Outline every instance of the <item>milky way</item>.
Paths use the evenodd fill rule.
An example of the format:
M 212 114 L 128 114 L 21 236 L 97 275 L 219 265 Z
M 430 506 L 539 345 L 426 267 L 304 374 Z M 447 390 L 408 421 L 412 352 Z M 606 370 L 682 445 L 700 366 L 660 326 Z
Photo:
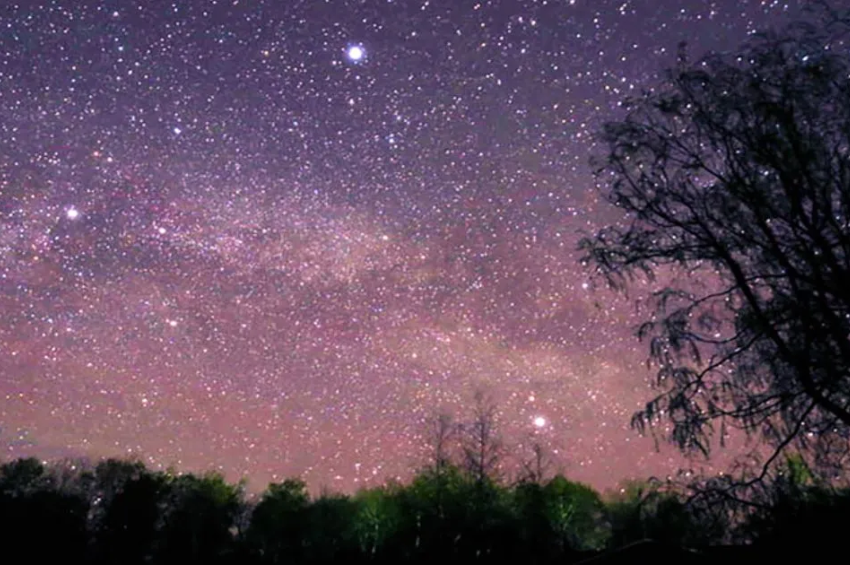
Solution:
M 803 2 L 662 0 L 493 0 L 331 0 L 38 1 L 2 2 L 0 19 L 0 442 L 6 457 L 137 455 L 152 466 L 191 470 L 220 469 L 233 479 L 247 474 L 256 485 L 298 474 L 310 483 L 344 491 L 403 475 L 423 462 L 424 420 L 442 410 L 467 416 L 476 390 L 487 390 L 499 407 L 499 423 L 514 457 L 532 435 L 545 440 L 560 470 L 601 488 L 627 477 L 673 472 L 685 460 L 628 429 L 629 415 L 651 396 L 644 348 L 631 333 L 641 314 L 630 301 L 593 288 L 574 248 L 580 236 L 620 217 L 602 205 L 587 161 L 596 151 L 593 128 L 620 115 L 621 101 L 656 83 L 659 70 L 674 63 L 679 42 L 688 40 L 690 53 L 733 49 L 755 29 L 796 16 Z

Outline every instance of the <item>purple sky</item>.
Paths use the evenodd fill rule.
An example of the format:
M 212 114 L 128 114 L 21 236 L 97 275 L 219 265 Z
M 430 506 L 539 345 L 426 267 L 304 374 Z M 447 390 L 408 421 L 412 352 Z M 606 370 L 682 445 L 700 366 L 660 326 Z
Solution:
M 674 62 L 678 42 L 687 40 L 694 55 L 709 49 L 734 49 L 752 30 L 793 18 L 804 2 L 645 0 L 385 0 L 21 1 L 0 6 L 0 444 L 6 455 L 138 455 L 151 465 L 191 470 L 222 469 L 232 480 L 246 473 L 256 486 L 298 473 L 312 485 L 347 490 L 402 474 L 422 463 L 424 419 L 442 410 L 468 416 L 476 388 L 488 391 L 499 404 L 501 428 L 515 458 L 533 434 L 544 440 L 567 475 L 605 489 L 625 478 L 671 473 L 687 462 L 670 447 L 656 453 L 653 442 L 628 429 L 629 415 L 651 396 L 644 348 L 631 335 L 641 316 L 632 302 L 590 288 L 574 247 L 580 235 L 619 218 L 600 203 L 586 162 L 596 151 L 591 134 L 600 121 L 618 117 L 618 102 L 657 81 L 657 71 Z

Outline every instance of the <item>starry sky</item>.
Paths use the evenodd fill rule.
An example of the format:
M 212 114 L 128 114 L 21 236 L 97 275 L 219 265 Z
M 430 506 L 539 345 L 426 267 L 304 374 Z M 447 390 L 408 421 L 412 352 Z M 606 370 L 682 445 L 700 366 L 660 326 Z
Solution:
M 469 416 L 475 390 L 485 390 L 498 405 L 499 424 L 514 461 L 535 437 L 550 447 L 556 468 L 603 489 L 625 478 L 670 473 L 687 463 L 678 453 L 628 429 L 629 416 L 651 397 L 645 349 L 632 335 L 643 311 L 631 301 L 594 288 L 575 248 L 580 235 L 621 219 L 596 191 L 587 159 L 600 151 L 592 136 L 600 122 L 621 116 L 620 102 L 657 82 L 659 70 L 674 63 L 678 43 L 687 39 L 691 54 L 734 49 L 754 30 L 795 18 L 804 1 L 714 0 L 4 0 L 0 9 L 0 446 L 4 456 L 139 456 L 151 466 L 191 470 L 220 469 L 232 480 L 247 474 L 255 486 L 299 474 L 312 485 L 347 491 L 405 474 L 423 462 L 425 420 L 440 411 Z

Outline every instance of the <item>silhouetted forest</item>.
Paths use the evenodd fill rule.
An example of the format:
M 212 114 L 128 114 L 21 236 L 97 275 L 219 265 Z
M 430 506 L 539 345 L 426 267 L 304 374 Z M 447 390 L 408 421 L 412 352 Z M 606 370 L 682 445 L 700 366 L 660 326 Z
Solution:
M 788 554 L 804 550 L 828 551 L 841 545 L 841 533 L 850 515 L 850 489 L 833 489 L 816 481 L 799 459 L 790 459 L 757 497 L 730 504 L 694 504 L 693 490 L 653 481 L 633 482 L 603 495 L 586 485 L 558 476 L 538 481 L 529 476 L 509 483 L 475 474 L 463 466 L 444 461 L 427 466 L 406 484 L 389 483 L 348 495 L 327 493 L 312 497 L 301 480 L 292 479 L 270 485 L 260 496 L 247 496 L 243 483 L 231 484 L 216 472 L 201 475 L 151 471 L 138 461 L 109 459 L 93 464 L 63 462 L 46 465 L 33 458 L 11 461 L 0 467 L 0 529 L 5 553 L 22 556 L 34 563 L 58 562 L 111 564 L 280 563 L 396 563 L 476 562 L 573 563 L 599 555 L 604 563 L 608 551 L 629 546 L 644 559 L 675 548 L 689 548 L 694 559 L 725 551 L 724 560 L 730 561 L 728 544 L 754 544 L 750 550 Z M 639 549 L 633 543 L 649 539 L 660 544 Z

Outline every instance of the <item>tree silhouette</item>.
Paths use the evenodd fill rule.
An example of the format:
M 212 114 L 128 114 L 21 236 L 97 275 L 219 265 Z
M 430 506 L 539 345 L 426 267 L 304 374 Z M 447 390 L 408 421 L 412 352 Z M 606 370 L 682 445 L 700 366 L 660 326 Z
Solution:
M 41 564 L 61 560 L 98 564 L 207 564 L 362 563 L 519 562 L 533 564 L 576 562 L 606 549 L 616 550 L 649 539 L 661 544 L 643 544 L 647 558 L 659 559 L 663 548 L 702 548 L 728 538 L 756 549 L 750 559 L 812 555 L 816 549 L 824 558 L 841 550 L 843 528 L 850 513 L 850 489 L 834 487 L 813 473 L 803 458 L 795 455 L 772 467 L 770 481 L 760 482 L 737 507 L 712 506 L 715 516 L 705 515 L 700 507 L 687 503 L 686 492 L 670 481 L 633 481 L 604 499 L 590 487 L 558 475 L 545 482 L 522 481 L 506 486 L 490 478 L 480 480 L 449 461 L 439 471 L 429 465 L 406 484 L 392 481 L 348 495 L 326 493 L 313 499 L 299 478 L 270 485 L 252 507 L 242 501 L 243 483 L 229 484 L 219 474 L 191 475 L 149 471 L 138 461 L 105 460 L 93 467 L 63 464 L 47 466 L 32 458 L 0 465 L 0 528 L 5 550 Z M 715 519 L 718 508 L 722 517 L 736 508 L 736 522 Z M 249 516 L 250 520 L 240 533 L 238 521 Z M 798 542 L 801 535 L 812 543 L 804 547 Z M 723 559 L 724 553 L 702 552 Z
M 524 458 L 520 459 L 521 469 L 517 480 L 521 483 L 543 483 L 547 475 L 552 464 L 551 459 L 547 452 L 547 449 L 539 439 L 532 437 L 527 447 L 529 452 Z
M 460 439 L 463 457 L 463 468 L 477 484 L 482 485 L 488 481 L 498 478 L 503 449 L 503 442 L 498 432 L 496 420 L 496 404 L 481 391 L 476 391 L 475 400 L 471 422 L 462 424 L 460 429 L 461 435 Z
M 368 560 L 373 561 L 384 558 L 388 548 L 398 532 L 401 520 L 397 485 L 387 485 L 387 486 L 361 490 L 353 499 L 357 507 L 354 527 L 360 547 L 360 551 Z
M 0 466 L 0 495 L 12 498 L 27 496 L 53 487 L 54 481 L 43 464 L 35 458 L 23 458 L 11 461 Z
M 400 501 L 403 517 L 401 529 L 405 544 L 409 549 L 408 554 L 425 562 L 454 557 L 459 534 L 463 528 L 466 508 L 463 493 L 468 480 L 456 465 L 447 462 L 440 466 L 429 466 L 419 472 L 408 487 L 400 495 Z
M 602 500 L 598 493 L 588 486 L 568 480 L 560 474 L 545 483 L 523 482 L 518 484 L 513 493 L 513 503 L 517 514 L 514 526 L 517 530 L 521 551 L 516 557 L 525 561 L 532 559 L 538 562 L 551 562 L 579 555 L 582 551 L 602 549 L 607 541 L 607 528 L 604 520 L 605 508 Z
M 45 563 L 61 561 L 82 562 L 86 559 L 88 541 L 86 520 L 88 509 L 87 501 L 77 493 L 59 491 L 56 479 L 43 464 L 35 459 L 20 459 L 0 466 L 0 530 L 4 544 L 4 550 L 8 555 L 23 556 L 36 563 Z
M 647 539 L 671 545 L 691 547 L 717 543 L 724 533 L 713 521 L 705 520 L 696 507 L 689 505 L 684 492 L 674 488 L 669 484 L 663 484 L 656 481 L 644 481 L 632 480 L 626 482 L 620 490 L 608 496 L 605 511 L 610 529 L 610 546 L 617 547 Z
M 741 523 L 737 533 L 739 540 L 769 548 L 786 559 L 790 557 L 826 557 L 844 549 L 843 527 L 850 515 L 850 491 L 846 488 L 835 488 L 813 474 L 800 456 L 793 455 L 787 457 L 777 468 L 772 480 L 753 497 L 754 505 Z M 807 543 L 803 546 L 797 542 L 804 538 Z
M 234 549 L 233 529 L 242 505 L 242 486 L 228 484 L 218 473 L 209 473 L 200 477 L 190 474 L 173 477 L 168 484 L 166 505 L 156 554 L 158 562 L 179 564 L 223 562 Z
M 427 421 L 427 439 L 430 450 L 430 459 L 429 464 L 436 474 L 438 475 L 446 468 L 451 465 L 452 460 L 453 446 L 457 435 L 458 429 L 450 414 L 440 413 Z
M 258 556 L 263 563 L 283 563 L 289 560 L 297 561 L 304 556 L 304 542 L 307 536 L 307 525 L 308 507 L 310 502 L 305 483 L 294 478 L 278 484 L 271 484 L 253 511 L 246 535 L 246 540 L 252 554 Z
M 602 518 L 604 514 L 604 505 L 598 493 L 590 487 L 581 483 L 570 481 L 561 475 L 557 475 L 544 486 L 544 496 L 547 502 L 547 515 L 555 536 L 554 544 L 562 551 L 600 549 L 606 542 L 607 534 L 602 524 Z
M 671 424 L 669 438 L 684 449 L 708 452 L 715 424 L 719 424 L 721 441 L 727 425 L 763 435 L 777 449 L 764 463 L 765 470 L 788 445 L 808 448 L 822 465 L 844 463 L 850 436 L 850 122 L 850 57 L 845 49 L 834 48 L 850 30 L 850 18 L 819 3 L 815 23 L 798 24 L 754 38 L 736 53 L 711 55 L 692 64 L 684 54 L 661 86 L 629 104 L 626 119 L 605 125 L 601 134 L 608 154 L 597 170 L 607 199 L 626 213 L 625 220 L 581 241 L 586 261 L 593 264 L 614 288 L 625 290 L 631 283 L 654 278 L 664 288 L 654 294 L 654 311 L 637 333 L 650 341 L 650 358 L 658 368 L 657 383 L 663 391 L 632 419 L 640 430 L 662 418 Z
M 153 554 L 158 533 L 159 519 L 163 512 L 168 485 L 166 477 L 160 473 L 153 473 L 147 470 L 141 462 L 109 459 L 98 464 L 95 470 L 95 489 L 93 503 L 94 512 L 90 513 L 91 527 L 94 531 L 97 562 L 101 563 L 134 565 L 148 562 Z
M 355 560 L 359 556 L 357 534 L 354 528 L 357 509 L 355 505 L 348 497 L 335 494 L 326 493 L 313 501 L 309 508 L 307 525 L 309 530 L 309 536 L 305 539 L 306 561 L 316 563 L 346 562 Z

